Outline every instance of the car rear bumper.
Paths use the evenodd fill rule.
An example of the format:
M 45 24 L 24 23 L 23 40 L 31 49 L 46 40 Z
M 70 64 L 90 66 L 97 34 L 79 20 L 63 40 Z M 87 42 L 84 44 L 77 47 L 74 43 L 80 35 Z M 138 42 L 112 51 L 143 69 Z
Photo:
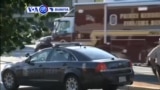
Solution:
M 131 72 L 127 73 L 126 71 L 126 73 L 116 74 L 116 72 L 109 71 L 100 73 L 96 73 L 88 76 L 88 75 L 82 78 L 84 79 L 81 79 L 81 82 L 84 87 L 91 88 L 101 88 L 105 85 L 114 85 L 118 86 L 131 85 L 133 83 L 134 73 L 132 69 Z

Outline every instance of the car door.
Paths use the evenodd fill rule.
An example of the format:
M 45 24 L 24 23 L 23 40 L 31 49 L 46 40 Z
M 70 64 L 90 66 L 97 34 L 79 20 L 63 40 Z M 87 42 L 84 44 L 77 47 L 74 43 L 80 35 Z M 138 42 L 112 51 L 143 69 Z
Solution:
M 23 78 L 27 80 L 28 81 L 32 82 L 36 83 L 34 82 L 40 83 L 38 82 L 43 82 L 44 76 L 44 66 L 43 66 L 47 59 L 47 58 L 51 51 L 50 49 L 45 49 L 47 50 L 43 50 L 35 54 L 29 58 L 28 62 L 25 63 L 22 68 Z
M 69 64 L 71 61 L 70 62 L 71 58 L 69 57 L 73 57 L 71 53 L 64 49 L 59 48 L 55 48 L 51 54 L 50 55 L 47 62 L 48 64 L 44 66 L 46 66 L 45 73 L 45 79 L 50 81 L 51 80 L 55 82 L 59 82 L 63 77 L 65 73 L 65 71 L 69 66 Z M 75 58 L 74 61 L 76 61 Z

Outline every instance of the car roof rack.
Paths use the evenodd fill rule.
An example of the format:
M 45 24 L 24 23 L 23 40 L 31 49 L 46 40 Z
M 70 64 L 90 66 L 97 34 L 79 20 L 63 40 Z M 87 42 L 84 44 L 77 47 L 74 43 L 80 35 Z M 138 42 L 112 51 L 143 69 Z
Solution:
M 82 43 L 76 42 L 63 42 L 55 43 L 56 42 L 52 43 L 53 47 L 59 47 L 72 46 L 82 46 Z

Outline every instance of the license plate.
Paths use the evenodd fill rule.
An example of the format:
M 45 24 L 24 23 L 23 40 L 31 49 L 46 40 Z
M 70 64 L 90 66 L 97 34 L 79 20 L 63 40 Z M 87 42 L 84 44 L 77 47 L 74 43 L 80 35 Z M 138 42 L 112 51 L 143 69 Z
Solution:
M 120 77 L 119 78 L 119 82 L 126 82 L 126 77 L 124 76 Z

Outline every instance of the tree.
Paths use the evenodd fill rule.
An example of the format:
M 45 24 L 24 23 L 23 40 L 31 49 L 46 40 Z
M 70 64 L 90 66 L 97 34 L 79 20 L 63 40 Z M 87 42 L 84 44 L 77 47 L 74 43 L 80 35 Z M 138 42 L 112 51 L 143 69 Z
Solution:
M 21 15 L 25 13 L 24 12 L 26 8 L 26 6 L 39 6 L 43 4 L 43 5 L 50 6 L 58 6 L 63 4 L 64 0 L 1 0 L 0 7 L 0 22 L 1 20 L 0 27 L 0 44 L 1 42 L 0 51 L 0 55 L 4 54 L 2 53 L 7 53 L 18 48 L 23 49 L 25 44 L 30 44 L 34 36 L 35 38 L 35 35 L 29 31 L 29 22 L 33 21 L 30 19 L 27 21 L 26 22 L 24 18 L 15 18 L 14 19 L 13 14 L 18 13 Z M 50 13 L 48 14 L 43 16 L 38 14 L 35 14 L 35 18 L 38 18 L 40 21 L 40 26 L 44 26 L 43 20 L 47 18 L 52 16 L 53 17 L 59 15 L 56 13 Z

